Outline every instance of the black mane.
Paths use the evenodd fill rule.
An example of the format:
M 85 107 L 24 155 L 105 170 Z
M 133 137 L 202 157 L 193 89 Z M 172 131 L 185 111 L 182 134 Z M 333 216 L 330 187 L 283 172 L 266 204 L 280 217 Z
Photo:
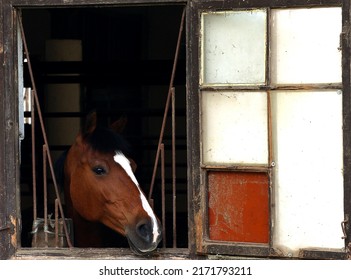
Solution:
M 111 129 L 99 127 L 97 127 L 93 132 L 87 135 L 84 139 L 92 148 L 94 150 L 98 151 L 102 153 L 109 153 L 119 151 L 126 155 L 130 155 L 130 148 L 127 142 L 122 136 Z
M 93 149 L 102 153 L 109 153 L 122 152 L 126 156 L 131 156 L 130 147 L 127 141 L 119 134 L 111 129 L 99 127 L 97 127 L 93 132 L 87 135 L 84 139 Z M 56 179 L 59 186 L 63 188 L 64 180 L 64 166 L 68 152 L 68 150 L 64 151 L 55 163 L 54 168 Z

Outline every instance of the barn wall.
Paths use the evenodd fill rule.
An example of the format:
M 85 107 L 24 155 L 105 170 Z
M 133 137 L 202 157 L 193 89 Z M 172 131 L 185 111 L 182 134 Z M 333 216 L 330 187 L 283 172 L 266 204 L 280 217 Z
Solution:
M 5 66 L 0 68 L 0 76 L 5 78 L 0 80 L 0 132 L 0 171 L 0 218 L 0 258 L 8 258 L 14 255 L 16 244 L 16 220 L 11 220 L 10 217 L 19 217 L 15 186 L 19 184 L 16 158 L 18 158 L 17 137 L 17 101 L 15 96 L 10 94 L 16 92 L 15 80 L 13 74 L 15 55 L 10 51 L 14 49 L 11 35 L 14 28 L 12 20 L 13 4 L 22 5 L 35 5 L 40 6 L 45 4 L 50 5 L 64 4 L 66 1 L 49 0 L 43 1 L 19 0 L 4 0 L 0 8 L 0 63 Z M 351 164 L 349 148 L 351 141 L 349 135 L 351 119 L 350 108 L 350 97 L 351 77 L 350 50 L 351 34 L 349 25 L 351 16 L 350 0 L 329 1 L 330 5 L 342 3 L 344 8 L 343 16 L 345 25 L 342 33 L 343 55 L 343 66 L 348 70 L 343 73 L 343 86 L 348 90 L 344 93 L 343 114 L 344 132 L 344 142 L 346 146 L 344 157 L 345 176 L 344 183 L 344 210 L 348 216 L 351 212 L 351 191 L 350 168 Z M 188 112 L 195 115 L 194 119 L 188 122 L 188 146 L 193 148 L 188 156 L 190 164 L 189 169 L 189 186 L 188 193 L 191 201 L 190 214 L 191 226 L 190 230 L 191 242 L 191 252 L 195 252 L 196 235 L 199 231 L 194 229 L 193 217 L 199 213 L 200 199 L 198 186 L 200 186 L 200 177 L 197 170 L 199 159 L 198 143 L 192 141 L 199 139 L 197 127 L 194 123 L 199 121 L 197 107 L 198 102 L 197 97 L 189 97 Z M 287 6 L 292 1 L 270 1 L 249 1 L 238 1 L 236 6 L 248 5 L 254 6 L 259 2 L 263 5 L 273 3 L 273 5 Z M 191 78 L 194 71 L 191 67 L 197 67 L 197 50 L 188 55 L 191 66 L 188 73 Z M 189 91 L 197 93 L 197 81 L 195 77 L 195 82 L 188 81 Z M 194 31 L 197 19 L 193 19 L 188 25 L 189 34 Z M 348 224 L 345 231 L 349 234 L 345 241 L 350 243 L 351 228 Z M 230 6 L 229 2 L 220 1 L 224 8 Z M 25 252 L 26 258 L 33 258 L 32 252 Z M 326 1 L 310 1 L 311 5 L 321 3 Z M 188 9 L 188 19 L 191 18 L 193 10 Z M 77 0 L 74 4 L 82 4 L 85 0 Z M 110 0 L 103 3 L 113 4 L 117 1 Z M 305 256 L 319 257 L 319 253 Z M 143 0 L 131 1 L 140 4 Z M 82 257 L 84 252 L 77 254 Z M 305 1 L 295 1 L 301 4 Z M 187 38 L 191 41 L 197 39 Z M 202 218 L 197 216 L 197 220 Z M 191 1 L 195 3 L 199 1 Z

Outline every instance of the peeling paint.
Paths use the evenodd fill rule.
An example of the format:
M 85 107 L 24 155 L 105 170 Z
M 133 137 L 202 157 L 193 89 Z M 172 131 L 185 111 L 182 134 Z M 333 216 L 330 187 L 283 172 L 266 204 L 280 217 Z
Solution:
M 203 244 L 203 216 L 201 212 L 197 212 L 195 215 L 194 219 L 195 221 L 195 228 L 196 240 L 196 244 L 197 252 L 202 252 L 204 251 Z
M 264 243 L 269 243 L 269 202 L 268 177 L 266 173 L 236 172 L 209 172 L 208 178 L 209 186 L 209 229 L 210 239 L 214 240 L 227 241 Z
M 17 247 L 17 221 L 16 217 L 15 217 L 11 215 L 10 216 L 10 221 L 12 226 L 11 237 L 11 244 L 13 247 Z

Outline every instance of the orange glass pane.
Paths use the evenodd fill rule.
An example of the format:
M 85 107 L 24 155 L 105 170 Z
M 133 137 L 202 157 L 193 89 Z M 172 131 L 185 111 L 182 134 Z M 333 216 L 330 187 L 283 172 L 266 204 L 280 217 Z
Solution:
M 269 225 L 269 181 L 267 173 L 243 172 L 208 172 L 209 202 L 209 231 L 210 239 L 213 240 L 239 242 L 268 243 L 270 234 Z

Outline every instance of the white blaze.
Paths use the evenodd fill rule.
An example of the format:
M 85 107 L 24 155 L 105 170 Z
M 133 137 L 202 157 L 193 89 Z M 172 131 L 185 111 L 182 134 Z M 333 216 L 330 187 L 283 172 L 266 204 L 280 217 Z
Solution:
M 145 196 L 141 190 L 138 182 L 133 172 L 129 161 L 122 152 L 117 151 L 114 157 L 114 161 L 120 165 L 126 172 L 129 177 L 130 177 L 137 187 L 139 191 L 142 204 L 142 206 L 146 212 L 147 212 L 150 217 L 152 221 L 153 227 L 153 242 L 156 242 L 158 235 L 158 230 L 157 226 L 158 224 L 155 216 L 151 207 L 147 201 L 146 197 Z

